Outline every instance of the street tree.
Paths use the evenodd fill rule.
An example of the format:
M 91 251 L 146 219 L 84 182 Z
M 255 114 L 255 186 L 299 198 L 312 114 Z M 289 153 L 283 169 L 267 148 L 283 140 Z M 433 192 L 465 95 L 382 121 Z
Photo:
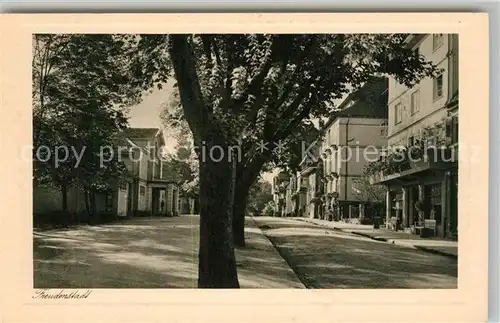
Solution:
M 61 189 L 63 200 L 62 210 L 67 210 L 67 188 L 76 182 L 85 188 L 87 210 L 92 219 L 96 217 L 95 198 L 96 192 L 108 189 L 110 183 L 121 179 L 127 169 L 115 158 L 110 158 L 110 154 L 118 155 L 109 147 L 116 146 L 117 134 L 127 126 L 126 112 L 128 107 L 139 102 L 142 98 L 143 91 L 152 87 L 155 82 L 148 73 L 163 71 L 169 68 L 169 64 L 161 65 L 152 59 L 148 59 L 148 65 L 143 63 L 137 36 L 121 35 L 38 34 L 33 37 L 33 106 L 34 176 L 36 182 L 50 183 Z M 37 158 L 36 152 L 41 146 L 45 146 L 43 158 Z M 82 158 L 75 158 L 76 153 Z
M 240 229 L 233 229 L 233 209 L 241 197 L 234 193 L 248 195 L 250 187 L 257 178 L 264 165 L 272 159 L 273 149 L 259 149 L 264 144 L 271 144 L 286 140 L 307 120 L 324 116 L 331 110 L 333 100 L 341 98 L 348 90 L 348 85 L 359 86 L 376 74 L 391 74 L 400 83 L 411 85 L 423 77 L 432 75 L 437 69 L 417 53 L 405 47 L 405 34 L 245 35 L 210 35 L 199 35 L 168 35 L 169 53 L 176 80 L 184 115 L 193 134 L 195 145 L 206 147 L 205 151 L 219 152 L 216 159 L 199 152 L 200 168 L 200 220 L 199 287 L 239 287 L 234 256 L 233 234 L 242 233 Z M 236 154 L 233 148 L 236 144 L 241 150 Z
M 252 185 L 249 192 L 249 200 L 246 211 L 250 214 L 256 214 L 260 215 L 263 214 L 265 208 L 268 203 L 273 200 L 272 191 L 272 187 L 270 183 L 262 179 L 260 179 L 255 182 Z

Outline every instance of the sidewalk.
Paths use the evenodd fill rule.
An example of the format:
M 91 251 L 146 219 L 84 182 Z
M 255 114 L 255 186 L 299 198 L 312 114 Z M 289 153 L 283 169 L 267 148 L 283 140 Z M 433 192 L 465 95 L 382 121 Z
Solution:
M 362 236 L 375 240 L 410 248 L 418 249 L 424 251 L 442 255 L 453 258 L 458 258 L 458 242 L 456 241 L 444 240 L 436 238 L 422 238 L 417 235 L 401 232 L 396 232 L 391 230 L 381 229 L 374 229 L 372 225 L 366 225 L 352 224 L 340 222 L 333 222 L 325 220 L 293 217 L 294 220 L 303 221 L 345 232 Z
M 246 246 L 243 248 L 236 248 L 236 258 L 239 282 L 242 288 L 306 288 L 287 263 L 281 256 L 267 237 L 263 233 L 256 223 L 254 219 L 247 217 L 245 227 Z

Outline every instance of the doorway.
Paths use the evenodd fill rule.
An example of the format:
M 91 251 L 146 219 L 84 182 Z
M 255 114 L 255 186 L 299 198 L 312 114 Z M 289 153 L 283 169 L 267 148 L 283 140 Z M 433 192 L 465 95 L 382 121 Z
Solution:
M 443 230 L 442 215 L 442 186 L 441 182 L 436 184 L 428 185 L 425 190 L 426 201 L 429 201 L 429 207 L 426 213 L 425 219 L 431 219 L 436 221 L 436 235 L 442 236 L 444 232 Z

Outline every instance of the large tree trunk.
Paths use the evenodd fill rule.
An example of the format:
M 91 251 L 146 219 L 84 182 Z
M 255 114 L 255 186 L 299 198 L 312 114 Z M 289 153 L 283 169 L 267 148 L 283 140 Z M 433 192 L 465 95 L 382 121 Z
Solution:
M 198 288 L 239 288 L 236 266 L 232 233 L 232 212 L 233 208 L 235 171 L 233 163 L 228 161 L 227 156 L 221 161 L 217 162 L 210 158 L 202 158 L 200 162 L 200 235 Z M 209 144 L 207 151 L 211 148 Z M 214 141 L 212 145 L 218 142 Z
M 196 71 L 196 61 L 187 35 L 169 35 L 169 51 L 178 86 L 184 114 L 197 144 L 203 143 L 202 151 L 198 152 L 200 163 L 200 237 L 198 287 L 203 288 L 239 288 L 236 266 L 232 233 L 232 217 L 234 194 L 235 172 L 235 165 L 234 158 L 229 161 L 227 140 L 213 115 L 213 111 L 205 104 Z M 219 155 L 214 159 L 210 155 L 211 149 L 216 146 L 221 147 L 225 156 L 217 162 Z M 214 148 L 215 154 L 220 153 L 219 149 Z

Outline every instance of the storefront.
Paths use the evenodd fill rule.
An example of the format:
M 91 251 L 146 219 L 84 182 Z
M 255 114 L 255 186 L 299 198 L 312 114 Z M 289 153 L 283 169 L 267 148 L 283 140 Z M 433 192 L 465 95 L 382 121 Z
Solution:
M 383 179 L 381 183 L 385 184 L 387 188 L 386 209 L 386 227 L 393 230 L 402 230 L 410 233 L 419 234 L 423 228 L 427 228 L 432 232 L 431 236 L 436 236 L 444 238 L 456 238 L 457 234 L 457 196 L 458 182 L 457 169 L 453 167 L 443 169 L 428 169 L 416 173 L 400 174 L 402 176 L 394 176 Z

